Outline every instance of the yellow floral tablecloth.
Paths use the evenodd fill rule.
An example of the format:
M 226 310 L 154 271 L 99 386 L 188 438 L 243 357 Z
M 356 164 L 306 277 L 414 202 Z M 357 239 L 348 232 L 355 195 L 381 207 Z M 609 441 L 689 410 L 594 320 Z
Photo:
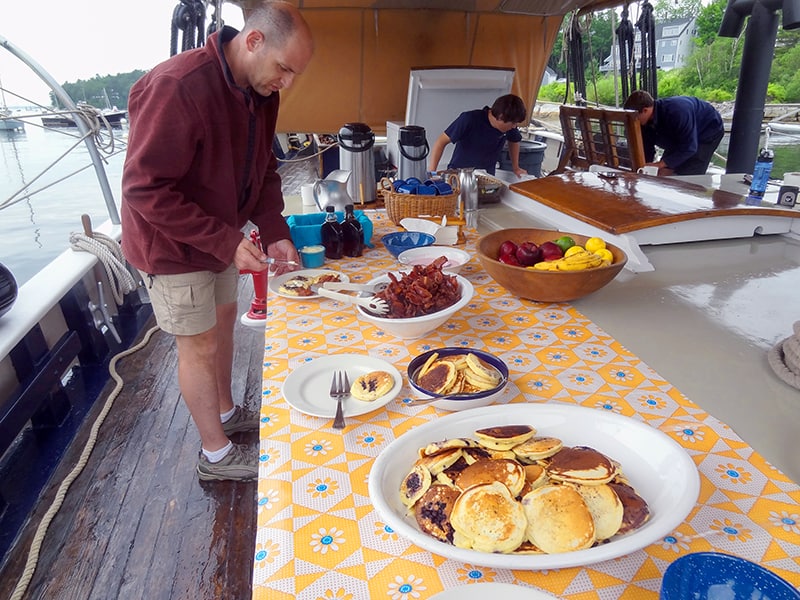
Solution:
M 761 457 L 725 425 L 695 405 L 649 367 L 568 304 L 539 304 L 510 296 L 483 271 L 473 251 L 478 235 L 470 230 L 467 245 L 474 257 L 462 273 L 475 285 L 475 298 L 461 313 L 424 339 L 407 341 L 393 338 L 358 318 L 354 307 L 326 299 L 285 299 L 269 293 L 261 417 L 257 540 L 254 554 L 253 597 L 258 600 L 288 598 L 352 600 L 385 598 L 399 600 L 425 599 L 447 588 L 482 582 L 503 582 L 535 587 L 564 599 L 656 599 L 664 571 L 674 559 L 689 552 L 716 551 L 737 555 L 761 564 L 795 585 L 800 585 L 800 488 Z M 622 414 L 645 422 L 674 438 L 694 460 L 702 477 L 698 503 L 680 528 L 640 552 L 586 567 L 543 571 L 507 571 L 454 562 L 415 547 L 385 525 L 371 504 L 366 486 L 370 465 L 385 446 L 409 429 L 447 414 L 430 406 L 407 407 L 402 400 L 415 397 L 406 380 L 399 396 L 381 410 L 349 419 L 345 431 L 333 430 L 330 419 L 307 416 L 291 408 L 281 395 L 281 385 L 290 371 L 317 357 L 338 353 L 362 353 L 389 361 L 403 373 L 410 359 L 429 348 L 458 345 L 483 349 L 504 358 L 510 369 L 510 382 L 501 402 L 564 402 Z M 361 282 L 399 266 L 380 244 L 380 235 L 397 229 L 382 211 L 370 211 L 376 245 L 359 258 L 330 261 L 325 265 L 347 274 L 352 281 Z

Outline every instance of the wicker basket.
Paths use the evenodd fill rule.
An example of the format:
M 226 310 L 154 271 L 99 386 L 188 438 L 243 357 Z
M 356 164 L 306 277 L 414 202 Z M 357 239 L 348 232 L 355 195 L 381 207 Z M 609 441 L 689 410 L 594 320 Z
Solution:
M 381 179 L 379 188 L 382 195 L 387 214 L 394 224 L 399 226 L 401 221 L 406 217 L 431 216 L 457 216 L 459 194 L 460 190 L 457 177 L 451 175 L 448 181 L 453 189 L 453 193 L 446 195 L 420 195 L 406 194 L 395 192 L 391 181 L 385 177 Z
M 506 187 L 506 185 L 500 180 L 488 175 L 477 175 L 478 191 L 478 202 L 479 206 L 489 204 L 495 204 L 500 202 Z

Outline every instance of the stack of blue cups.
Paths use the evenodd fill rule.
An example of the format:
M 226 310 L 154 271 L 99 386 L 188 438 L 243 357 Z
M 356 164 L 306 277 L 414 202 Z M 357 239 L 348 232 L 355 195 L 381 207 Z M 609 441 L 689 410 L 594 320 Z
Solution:
M 420 195 L 448 195 L 453 193 L 452 186 L 444 181 L 429 179 L 423 182 L 419 179 L 415 177 L 410 177 L 404 180 L 400 179 L 393 182 L 393 188 L 395 192 L 403 194 Z

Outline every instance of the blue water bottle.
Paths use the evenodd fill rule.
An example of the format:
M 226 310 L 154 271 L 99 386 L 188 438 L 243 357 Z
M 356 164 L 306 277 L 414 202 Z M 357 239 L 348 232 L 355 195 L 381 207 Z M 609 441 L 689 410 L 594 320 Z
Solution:
M 761 204 L 768 182 L 773 164 L 774 154 L 772 150 L 765 148 L 759 153 L 754 167 L 752 181 L 749 193 L 744 204 L 756 206 Z

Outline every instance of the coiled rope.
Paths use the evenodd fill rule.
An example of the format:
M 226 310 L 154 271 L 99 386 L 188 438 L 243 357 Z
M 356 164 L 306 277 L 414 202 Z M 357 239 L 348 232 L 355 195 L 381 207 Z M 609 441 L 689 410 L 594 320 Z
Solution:
M 142 340 L 134 346 L 115 355 L 109 363 L 109 373 L 116 383 L 115 387 L 106 400 L 103 408 L 93 424 L 89 437 L 75 466 L 61 483 L 53 501 L 38 526 L 29 550 L 28 556 L 24 570 L 9 600 L 21 600 L 35 572 L 43 542 L 50 524 L 60 510 L 69 488 L 85 467 L 96 444 L 100 428 L 111 409 L 116 398 L 124 386 L 124 381 L 116 370 L 116 365 L 119 360 L 138 351 L 147 345 L 153 334 L 160 329 L 157 325 L 146 332 Z
M 86 251 L 95 255 L 104 269 L 112 289 L 113 296 L 118 306 L 123 304 L 125 294 L 134 290 L 138 287 L 138 283 L 128 269 L 119 244 L 112 238 L 101 233 L 94 232 L 92 236 L 73 232 L 70 236 L 70 244 L 73 249 L 79 251 Z

